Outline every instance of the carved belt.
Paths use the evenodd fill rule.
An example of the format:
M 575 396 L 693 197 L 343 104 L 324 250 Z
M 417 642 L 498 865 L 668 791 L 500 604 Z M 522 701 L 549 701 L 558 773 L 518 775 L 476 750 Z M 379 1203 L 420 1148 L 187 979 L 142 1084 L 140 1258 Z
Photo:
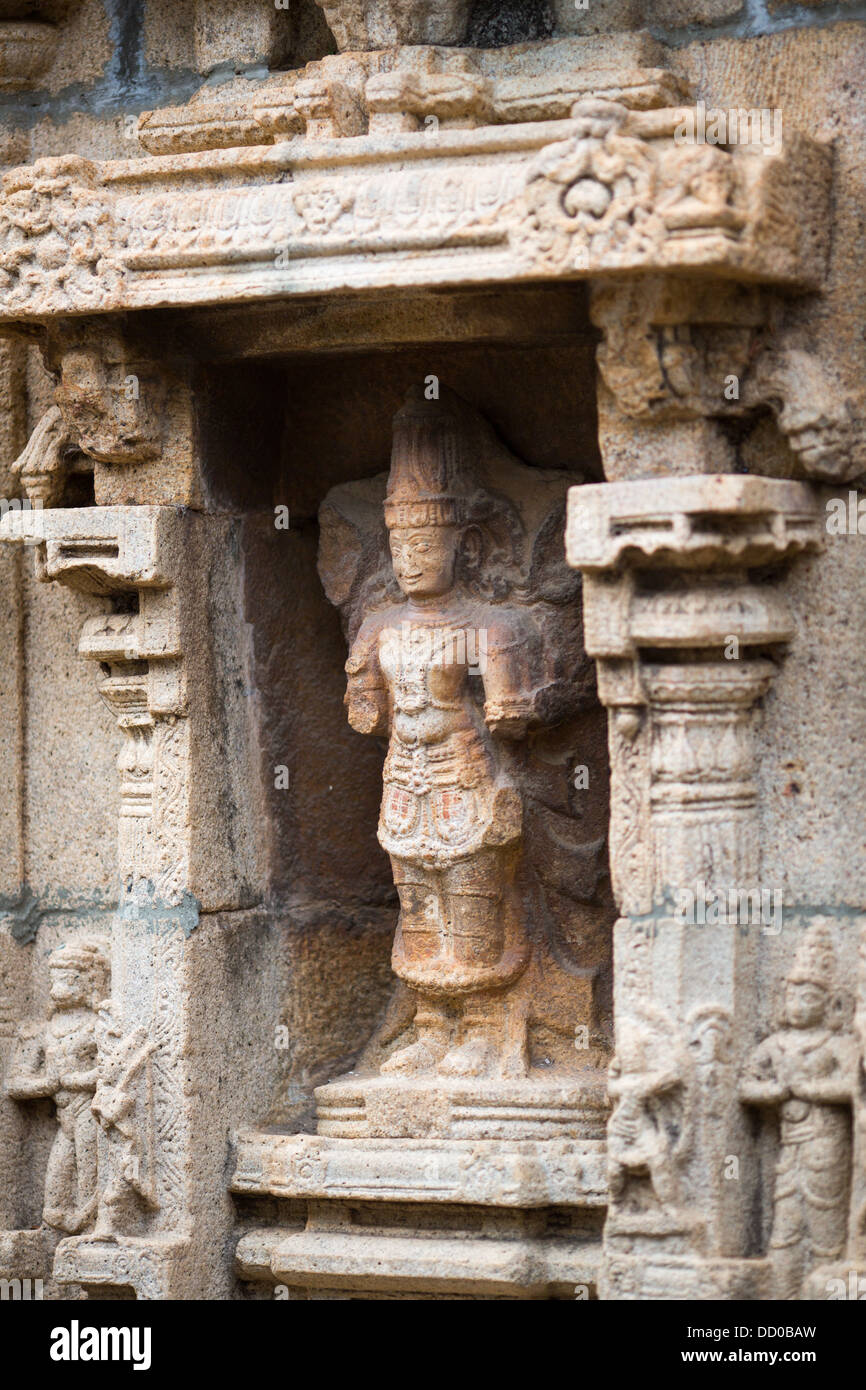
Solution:
M 396 736 L 392 741 L 383 771 L 384 784 L 396 786 L 419 795 L 424 795 L 436 787 L 472 788 L 491 778 L 486 750 L 478 734 L 471 730 L 454 733 L 444 742 L 411 746 L 400 743 Z

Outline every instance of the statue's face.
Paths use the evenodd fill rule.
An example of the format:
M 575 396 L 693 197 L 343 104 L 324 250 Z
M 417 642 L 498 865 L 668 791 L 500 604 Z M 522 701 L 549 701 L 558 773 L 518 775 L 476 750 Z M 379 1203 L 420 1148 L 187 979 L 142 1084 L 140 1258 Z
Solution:
M 390 531 L 390 546 L 395 576 L 402 592 L 409 597 L 433 597 L 447 593 L 453 587 L 459 544 L 458 530 L 452 526 L 425 526 L 414 528 L 396 528 Z
M 56 966 L 51 969 L 50 976 L 50 996 L 53 1002 L 60 1008 L 72 1008 L 87 1004 L 87 992 L 85 982 L 76 968 Z
M 789 981 L 786 986 L 785 999 L 786 1012 L 789 1024 L 797 1028 L 808 1028 L 820 1025 L 823 1021 L 827 1002 L 826 991 L 819 985 L 810 981 Z

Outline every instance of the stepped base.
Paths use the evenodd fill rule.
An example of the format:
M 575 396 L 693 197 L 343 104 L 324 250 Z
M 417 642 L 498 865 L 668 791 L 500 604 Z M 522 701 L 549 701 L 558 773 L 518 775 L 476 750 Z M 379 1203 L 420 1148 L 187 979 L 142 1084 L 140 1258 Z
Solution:
M 548 1140 L 354 1139 L 256 1132 L 240 1134 L 233 1191 L 248 1198 L 247 1215 L 255 1215 L 255 1198 L 269 1199 L 262 1207 L 272 1221 L 273 1198 L 287 1200 L 283 1224 L 246 1230 L 238 1246 L 236 1268 L 242 1278 L 267 1286 L 270 1295 L 285 1298 L 498 1298 L 579 1299 L 594 1297 L 606 1200 L 604 1141 L 561 1138 Z
M 414 1079 L 376 1076 L 347 1076 L 315 1090 L 318 1135 L 336 1138 L 429 1138 L 525 1140 L 573 1139 L 578 1140 L 603 1140 L 608 1111 L 605 1074 L 591 1069 L 582 1078 L 561 1081 L 531 1078 L 509 1081 L 500 1078 L 469 1080 L 444 1078 Z
M 176 1272 L 187 1253 L 188 1243 L 184 1238 L 168 1238 L 104 1237 L 93 1235 L 80 1235 L 63 1240 L 58 1247 L 55 1259 L 54 1274 L 59 1284 L 77 1283 L 90 1291 L 93 1298 L 102 1299 L 111 1291 L 130 1290 L 138 1300 L 172 1299 L 179 1296 L 176 1280 Z

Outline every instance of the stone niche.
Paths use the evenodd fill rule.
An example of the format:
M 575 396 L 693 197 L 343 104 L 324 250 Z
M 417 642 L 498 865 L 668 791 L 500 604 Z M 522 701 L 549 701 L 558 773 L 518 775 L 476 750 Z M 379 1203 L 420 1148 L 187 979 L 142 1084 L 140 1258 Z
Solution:
M 499 488 L 539 487 L 540 503 L 526 520 L 524 575 L 579 623 L 579 591 L 558 553 L 567 485 L 599 476 L 594 395 L 589 386 L 595 338 L 582 290 L 524 291 L 504 300 L 476 294 L 399 299 L 378 309 L 386 332 L 430 339 L 384 350 L 368 345 L 269 359 L 265 366 L 220 361 L 203 366 L 199 393 L 207 487 L 222 506 L 252 509 L 242 522 L 247 616 L 259 679 L 261 744 L 274 901 L 285 903 L 293 934 L 290 991 L 281 1019 L 291 1034 L 291 1068 L 254 1129 L 241 1133 L 234 1188 L 241 1227 L 237 1269 L 253 1294 L 286 1289 L 289 1297 L 572 1297 L 577 1282 L 593 1289 L 602 1215 L 603 1070 L 612 1046 L 612 905 L 606 857 L 607 776 L 604 716 L 581 642 L 571 654 L 572 699 L 547 727 L 540 723 L 519 758 L 533 880 L 520 901 L 550 957 L 515 1008 L 524 1012 L 525 1077 L 501 1079 L 498 1061 L 468 1078 L 388 1073 L 387 1062 L 421 1037 L 416 1001 L 389 966 L 400 903 L 387 857 L 375 839 L 388 731 L 367 739 L 350 727 L 344 706 L 347 641 L 358 629 L 342 592 L 353 524 L 368 528 L 360 549 L 379 553 L 386 535 L 382 512 L 395 420 L 409 395 L 429 393 L 431 411 L 455 398 L 488 431 Z M 255 381 L 257 426 L 273 434 L 270 452 L 255 450 L 255 473 L 238 466 L 249 449 L 250 385 Z M 369 1279 L 363 1264 L 393 1250 L 394 1273 Z M 460 1231 L 476 1231 L 479 1256 L 467 1261 Z M 459 1004 L 449 1000 L 455 1043 L 465 1035 Z M 289 508 L 290 532 L 273 525 L 278 507 Z M 280 763 L 289 770 L 287 789 L 272 775 Z M 548 410 L 552 392 L 563 409 Z

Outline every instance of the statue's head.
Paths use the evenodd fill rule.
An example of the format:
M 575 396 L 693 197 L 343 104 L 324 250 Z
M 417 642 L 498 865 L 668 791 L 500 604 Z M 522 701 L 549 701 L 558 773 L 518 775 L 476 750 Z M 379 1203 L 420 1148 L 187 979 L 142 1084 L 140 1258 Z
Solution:
M 834 995 L 836 977 L 835 960 L 832 939 L 825 923 L 819 922 L 811 927 L 798 948 L 793 965 L 785 979 L 785 1014 L 789 1026 L 801 1029 L 818 1027 L 827 1021 Z
M 97 938 L 82 937 L 54 952 L 49 960 L 50 984 L 49 993 L 55 1009 L 96 1008 L 107 993 L 110 970 L 107 943 Z
M 392 455 L 385 510 L 394 573 L 402 593 L 411 598 L 432 598 L 446 595 L 456 583 L 461 561 L 471 567 L 478 564 L 481 542 L 478 528 L 470 522 L 470 508 L 478 490 L 466 454 L 465 433 L 458 418 L 445 401 L 426 399 L 420 390 L 413 392 L 395 418 Z

